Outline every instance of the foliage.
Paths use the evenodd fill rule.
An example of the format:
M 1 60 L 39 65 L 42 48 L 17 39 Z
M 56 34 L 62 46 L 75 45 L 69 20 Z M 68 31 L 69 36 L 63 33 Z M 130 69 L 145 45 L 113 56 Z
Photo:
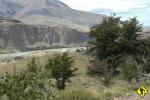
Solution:
M 122 71 L 125 79 L 127 79 L 130 83 L 132 79 L 135 78 L 137 70 L 136 63 L 136 61 L 131 57 L 126 58 L 129 60 L 126 60 L 126 63 L 122 63 Z
M 143 57 L 145 50 L 143 50 L 143 46 L 145 46 L 145 42 L 144 39 L 142 39 L 139 33 L 142 31 L 142 26 L 139 22 L 135 16 L 134 18 L 130 18 L 130 19 L 123 22 L 122 23 L 123 28 L 122 33 L 120 40 L 121 44 L 122 53 L 124 57 L 124 65 L 123 70 L 124 68 L 123 72 L 125 77 L 129 77 L 127 78 L 130 82 L 131 81 L 133 77 L 134 78 L 138 79 L 139 75 L 141 75 L 143 68 L 144 68 Z M 132 61 L 130 60 L 131 58 L 132 60 Z
M 113 17 L 104 18 L 102 24 L 99 24 L 91 28 L 89 35 L 93 38 L 92 42 L 89 42 L 89 47 L 88 54 L 93 57 L 95 57 L 91 59 L 94 61 L 91 61 L 93 66 L 99 68 L 99 73 L 104 75 L 105 81 L 107 85 L 111 83 L 111 76 L 118 70 L 116 70 L 118 66 L 124 65 L 123 70 L 124 68 L 124 76 L 128 77 L 128 80 L 131 80 L 131 78 L 136 78 L 136 80 L 139 80 L 144 72 L 149 72 L 149 63 L 148 63 L 150 56 L 150 44 L 149 40 L 143 39 L 139 33 L 142 31 L 142 26 L 139 22 L 136 17 L 130 19 L 125 21 L 120 21 L 120 17 L 119 17 L 111 16 Z M 127 59 L 131 57 L 132 61 L 132 63 L 128 63 Z
M 3 97 L 5 96 L 11 100 L 16 100 L 31 99 L 33 100 L 42 98 L 47 94 L 45 93 L 52 92 L 45 87 L 46 85 L 45 83 L 46 81 L 44 77 L 40 75 L 35 76 L 34 74 L 28 73 L 29 74 L 25 73 L 21 73 L 19 74 L 18 74 L 14 76 L 6 76 L 6 78 L 4 82 L 0 83 L 0 96 Z
M 104 19 L 102 23 L 103 24 L 99 24 L 91 28 L 91 30 L 89 34 L 92 38 L 93 38 L 95 39 L 90 42 L 89 43 L 90 47 L 91 46 L 89 50 L 88 49 L 88 53 L 97 58 L 101 60 L 108 58 L 106 57 L 111 57 L 113 55 L 119 55 L 117 54 L 121 51 L 119 51 L 119 46 L 118 42 L 120 33 L 121 33 L 120 18 L 121 17 L 116 17 L 112 16 L 114 17 L 104 18 Z
M 49 81 L 44 72 L 41 71 L 43 70 L 35 70 L 38 72 L 33 71 L 32 73 L 31 69 L 28 73 L 28 71 L 20 73 L 17 73 L 11 76 L 12 75 L 7 74 L 4 79 L 0 83 L 0 99 L 5 100 L 6 98 L 10 100 L 26 100 L 24 99 L 31 100 L 42 99 L 46 97 L 48 97 L 52 99 L 54 98 L 54 91 L 52 91 L 52 85 L 51 81 Z M 31 68 L 33 64 L 34 67 L 37 67 L 36 61 L 32 59 L 29 65 L 30 65 Z
M 50 58 L 48 61 L 48 62 L 45 67 L 45 70 L 48 70 L 52 72 L 52 76 L 57 80 L 57 85 L 59 89 L 64 89 L 66 80 L 68 80 L 71 76 L 75 75 L 73 73 L 78 69 L 73 69 L 73 62 L 74 62 L 72 58 L 71 58 L 67 52 L 65 52 L 65 53 L 57 55 L 53 58 Z
M 120 35 L 122 31 L 122 28 L 120 24 L 121 24 L 120 17 L 111 16 L 113 17 L 104 18 L 104 19 L 102 23 L 103 24 L 99 24 L 91 28 L 91 30 L 89 34 L 93 38 L 92 42 L 89 42 L 90 48 L 87 53 L 93 57 L 94 57 L 94 61 L 92 61 L 93 64 L 103 62 L 106 64 L 100 68 L 104 69 L 102 70 L 100 69 L 104 76 L 106 85 L 109 85 L 111 82 L 111 78 L 113 73 L 112 73 L 116 68 L 119 64 L 120 61 L 119 60 L 121 57 L 121 48 L 119 40 L 120 40 Z M 96 65 L 101 66 L 101 65 L 96 64 Z
M 148 62 L 150 55 L 149 56 L 150 52 L 150 47 L 149 43 L 150 43 L 148 40 L 141 38 L 141 35 L 139 34 L 142 30 L 142 26 L 139 22 L 135 16 L 134 18 L 130 18 L 130 19 L 124 22 L 123 23 L 123 33 L 121 39 L 122 49 L 124 56 L 127 59 L 124 59 L 125 61 L 126 66 L 128 70 L 123 70 L 125 71 L 129 71 L 125 73 L 130 73 L 130 72 L 134 73 L 134 75 L 130 74 L 128 78 L 128 80 L 132 81 L 131 80 L 131 78 L 136 78 L 137 81 L 139 81 L 142 77 L 145 71 L 148 72 L 149 72 L 147 68 Z M 128 65 L 128 63 L 126 63 L 130 55 L 130 58 L 131 56 L 133 60 L 132 62 L 132 66 Z M 135 77 L 131 77 L 131 75 L 133 76 Z

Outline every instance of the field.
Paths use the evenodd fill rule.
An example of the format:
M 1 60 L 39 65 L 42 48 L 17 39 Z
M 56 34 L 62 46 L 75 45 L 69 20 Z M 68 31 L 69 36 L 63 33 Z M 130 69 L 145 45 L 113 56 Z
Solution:
M 139 86 L 141 84 L 130 84 L 127 82 L 121 79 L 120 76 L 115 77 L 113 80 L 113 85 L 111 85 L 108 89 L 103 83 L 103 78 L 98 76 L 92 76 L 88 75 L 87 70 L 88 65 L 89 67 L 88 58 L 88 57 L 82 53 L 70 53 L 71 56 L 74 60 L 74 67 L 78 68 L 78 71 L 77 71 L 75 76 L 70 79 L 71 82 L 67 82 L 66 85 L 67 85 L 65 90 L 58 93 L 63 97 L 67 99 L 66 94 L 71 93 L 71 91 L 75 91 L 78 93 L 82 92 L 81 93 L 85 91 L 91 94 L 100 99 L 105 100 L 111 100 L 119 98 L 123 95 L 126 96 L 132 96 L 132 95 Z M 24 59 L 14 60 L 13 60 L 9 62 L 1 62 L 0 67 L 0 75 L 5 75 L 6 72 L 10 74 L 13 74 L 17 72 L 21 72 L 26 70 L 28 61 L 33 57 L 35 57 L 39 63 L 40 65 L 44 66 L 47 61 L 49 57 L 51 57 L 55 55 L 55 53 L 46 52 L 42 51 L 38 51 L 40 52 L 35 52 L 31 54 L 26 55 Z M 148 81 L 146 85 L 150 85 Z M 73 94 L 69 94 L 70 96 Z M 143 84 L 145 84 L 144 82 Z

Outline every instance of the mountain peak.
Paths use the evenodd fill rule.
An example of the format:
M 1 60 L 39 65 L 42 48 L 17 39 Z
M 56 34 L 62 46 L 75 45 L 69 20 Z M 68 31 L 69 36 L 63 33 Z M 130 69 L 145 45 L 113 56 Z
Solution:
M 6 1 L 13 2 L 21 6 L 23 8 L 19 11 L 16 12 L 18 13 L 14 13 L 15 18 L 19 18 L 19 19 L 29 15 L 34 15 L 32 14 L 36 15 L 34 14 L 39 15 L 49 15 L 56 16 L 57 14 L 61 14 L 62 12 L 62 10 L 70 9 L 71 8 L 62 2 L 58 0 L 4 0 Z
M 45 0 L 45 3 L 48 5 L 54 5 L 60 7 L 60 6 L 63 7 L 61 6 L 65 7 L 69 7 L 69 6 L 58 0 Z
M 51 5 L 59 7 L 70 7 L 68 6 L 62 2 L 58 0 L 6 0 L 8 1 L 12 1 L 22 5 L 23 6 L 41 6 L 39 7 L 44 6 L 51 6 Z
M 69 6 L 58 0 L 0 0 L 0 16 L 5 16 L 10 17 L 21 20 L 23 22 L 27 24 L 36 25 L 34 24 L 39 24 L 52 26 L 56 26 L 60 25 L 83 30 L 88 30 L 90 26 L 92 26 L 96 24 L 100 19 L 101 21 L 104 16 L 102 15 L 94 14 L 87 12 L 74 10 L 69 7 Z

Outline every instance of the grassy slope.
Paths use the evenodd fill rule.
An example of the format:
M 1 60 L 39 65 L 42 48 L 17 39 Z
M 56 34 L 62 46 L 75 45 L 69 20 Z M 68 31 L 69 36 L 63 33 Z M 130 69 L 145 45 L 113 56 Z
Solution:
M 89 26 L 87 25 L 85 25 L 81 23 L 76 23 L 70 20 L 65 20 L 67 19 L 58 18 L 49 16 L 35 15 L 37 16 L 31 15 L 24 18 L 19 19 L 24 23 L 34 25 L 42 25 L 57 26 L 65 26 L 70 28 L 77 29 L 81 31 L 88 32 L 89 30 Z M 33 21 L 34 20 L 36 21 Z
M 76 76 L 71 78 L 72 83 L 68 83 L 66 84 L 67 86 L 65 90 L 60 92 L 59 94 L 64 97 L 66 93 L 70 93 L 70 91 L 76 91 L 83 92 L 80 90 L 84 90 L 87 91 L 93 95 L 94 95 L 99 98 L 103 100 L 104 98 L 104 100 L 108 99 L 109 100 L 115 98 L 113 97 L 118 97 L 125 94 L 130 91 L 132 90 L 136 90 L 139 85 L 138 84 L 134 85 L 130 85 L 130 84 L 124 81 L 117 79 L 119 78 L 114 78 L 114 83 L 111 87 L 107 88 L 103 85 L 103 81 L 102 83 L 103 78 L 97 76 L 93 77 L 88 76 L 86 72 L 87 72 L 88 60 L 86 56 L 82 54 L 71 54 L 71 55 L 75 61 L 74 66 L 79 69 L 78 70 L 76 73 Z M 16 71 L 21 71 L 26 69 L 27 62 L 32 56 L 36 56 L 40 64 L 43 65 L 45 64 L 48 58 L 53 56 L 54 55 L 43 52 L 38 52 L 40 53 L 33 54 L 27 57 L 25 60 L 21 61 L 18 60 L 18 61 L 7 63 L 1 63 L 0 68 L 0 74 L 4 74 L 7 70 L 7 72 L 13 74 L 14 72 L 14 66 L 16 66 Z

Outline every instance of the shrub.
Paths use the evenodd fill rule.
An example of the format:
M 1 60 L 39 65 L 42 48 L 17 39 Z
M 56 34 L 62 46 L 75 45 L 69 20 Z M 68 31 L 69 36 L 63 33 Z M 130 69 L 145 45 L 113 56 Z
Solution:
M 41 79 L 43 78 L 38 78 L 38 76 L 34 76 L 34 74 L 28 73 L 19 73 L 21 74 L 17 74 L 13 76 L 8 75 L 7 77 L 6 75 L 5 81 L 0 83 L 0 95 L 1 97 L 5 96 L 11 100 L 17 100 L 30 99 L 34 99 L 34 100 L 38 98 L 41 98 L 43 95 L 41 90 L 44 90 L 45 92 L 44 84 L 44 80 Z
M 8 98 L 3 100 L 29 100 L 44 99 L 46 95 L 47 96 L 51 98 L 55 98 L 53 97 L 56 95 L 52 94 L 55 92 L 53 91 L 52 90 L 52 82 L 48 80 L 45 74 L 42 70 L 36 70 L 35 67 L 39 67 L 36 62 L 35 59 L 32 59 L 30 63 L 29 61 L 29 68 L 32 68 L 28 71 L 20 73 L 15 73 L 17 74 L 11 75 L 7 74 L 4 79 L 0 83 L 0 99 L 6 98 Z
M 70 77 L 74 75 L 74 72 L 78 69 L 74 69 L 73 66 L 73 62 L 74 62 L 72 58 L 70 57 L 68 53 L 64 53 L 61 55 L 62 54 L 57 55 L 53 58 L 51 58 L 49 59 L 47 65 L 46 63 L 45 69 L 49 71 L 50 72 L 52 72 L 52 76 L 57 80 L 57 87 L 60 89 L 64 89 L 66 80 L 68 80 Z

